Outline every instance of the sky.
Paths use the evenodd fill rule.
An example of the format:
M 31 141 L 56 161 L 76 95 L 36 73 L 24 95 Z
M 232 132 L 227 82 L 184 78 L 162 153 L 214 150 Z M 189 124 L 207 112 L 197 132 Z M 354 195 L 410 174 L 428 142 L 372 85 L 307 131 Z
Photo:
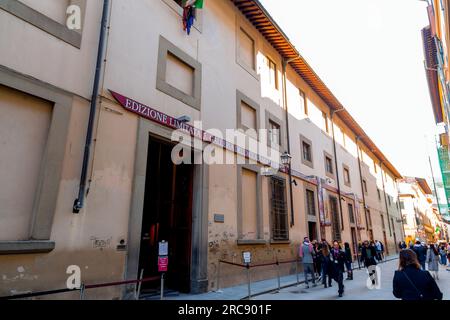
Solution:
M 297 49 L 333 93 L 402 175 L 424 177 L 431 181 L 431 172 L 428 158 L 430 154 L 435 177 L 441 180 L 434 138 L 436 128 L 423 64 L 424 58 L 421 29 L 429 24 L 425 2 L 417 0 L 260 0 Z

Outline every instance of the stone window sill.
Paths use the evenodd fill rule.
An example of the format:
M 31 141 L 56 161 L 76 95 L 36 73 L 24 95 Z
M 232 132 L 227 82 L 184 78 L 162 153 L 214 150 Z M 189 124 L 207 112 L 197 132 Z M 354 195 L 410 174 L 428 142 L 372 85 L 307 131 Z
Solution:
M 267 241 L 263 239 L 245 240 L 239 239 L 238 241 L 237 239 L 237 244 L 240 245 L 263 245 L 267 243 Z
M 21 254 L 42 253 L 47 253 L 52 251 L 55 247 L 55 242 L 47 240 L 31 240 L 29 241 L 0 241 L 0 255 L 13 254 Z

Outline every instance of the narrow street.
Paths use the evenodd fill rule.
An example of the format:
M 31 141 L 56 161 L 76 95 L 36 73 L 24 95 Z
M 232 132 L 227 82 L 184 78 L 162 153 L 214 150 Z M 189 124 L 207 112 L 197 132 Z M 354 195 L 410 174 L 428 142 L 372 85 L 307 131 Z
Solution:
M 396 300 L 392 293 L 392 280 L 399 261 L 396 259 L 378 265 L 381 270 L 381 285 L 379 289 L 368 289 L 366 285 L 367 274 L 365 269 L 355 270 L 354 275 L 354 280 L 344 280 L 345 290 L 343 298 L 339 298 L 337 292 L 337 283 L 333 282 L 332 287 L 324 289 L 322 285 L 313 288 L 310 282 L 310 288 L 306 290 L 304 284 L 283 289 L 278 293 L 272 293 L 256 296 L 251 299 L 256 300 L 337 300 Z M 440 266 L 438 285 L 443 294 L 443 299 L 446 300 L 450 299 L 450 271 L 448 271 L 442 266 Z

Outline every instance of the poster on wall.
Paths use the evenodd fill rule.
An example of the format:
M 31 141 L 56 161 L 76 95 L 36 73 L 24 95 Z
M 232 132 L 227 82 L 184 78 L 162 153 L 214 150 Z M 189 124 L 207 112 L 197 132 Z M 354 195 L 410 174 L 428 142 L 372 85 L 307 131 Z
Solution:
M 324 209 L 325 211 L 324 205 L 323 190 L 322 183 L 322 179 L 319 177 L 317 177 L 318 195 L 318 203 L 319 209 L 320 223 L 321 225 L 325 225 L 325 214 Z

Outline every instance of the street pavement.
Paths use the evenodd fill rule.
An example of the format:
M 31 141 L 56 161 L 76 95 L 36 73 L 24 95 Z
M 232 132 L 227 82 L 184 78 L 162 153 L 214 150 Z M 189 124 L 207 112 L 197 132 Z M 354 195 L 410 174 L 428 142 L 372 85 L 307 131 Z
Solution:
M 368 277 L 367 271 L 364 269 L 354 271 L 354 280 L 344 280 L 345 291 L 343 297 L 339 299 L 337 291 L 338 289 L 337 283 L 333 281 L 332 287 L 325 289 L 322 284 L 314 288 L 309 282 L 310 288 L 306 289 L 304 284 L 302 284 L 282 289 L 278 292 L 269 293 L 252 297 L 252 300 L 344 300 L 396 300 L 392 293 L 392 282 L 394 273 L 398 266 L 398 258 L 378 265 L 380 268 L 380 284 L 377 288 L 369 289 L 366 284 Z M 450 271 L 447 271 L 445 267 L 440 266 L 438 285 L 443 294 L 443 299 L 450 300 Z

